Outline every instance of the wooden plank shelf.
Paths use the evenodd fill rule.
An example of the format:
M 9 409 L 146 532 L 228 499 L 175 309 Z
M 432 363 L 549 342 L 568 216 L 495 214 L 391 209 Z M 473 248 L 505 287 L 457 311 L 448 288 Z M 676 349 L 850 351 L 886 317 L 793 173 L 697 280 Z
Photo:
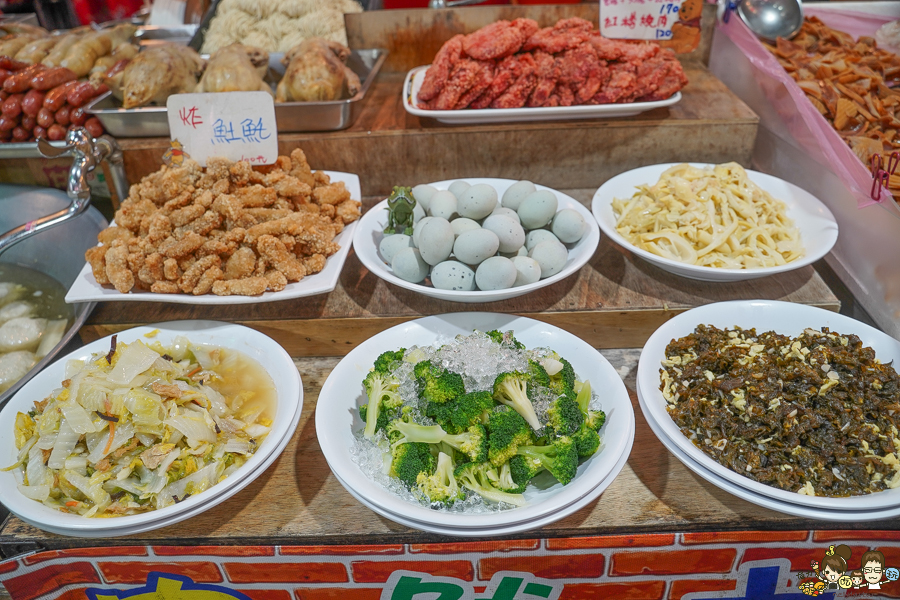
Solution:
M 266 333 L 284 346 L 291 356 L 342 356 L 379 331 L 417 317 L 451 312 L 482 311 L 518 314 L 538 319 L 572 332 L 598 348 L 641 347 L 651 333 L 672 316 L 691 308 L 717 301 L 752 299 L 785 300 L 839 311 L 840 303 L 812 266 L 775 276 L 737 283 L 714 283 L 695 281 L 671 275 L 638 258 L 603 237 L 594 256 L 578 273 L 557 283 L 524 296 L 500 302 L 472 304 L 438 300 L 389 284 L 367 270 L 351 250 L 336 289 L 332 293 L 294 300 L 244 305 L 207 306 L 138 302 L 100 302 L 80 332 L 85 342 L 141 324 L 182 319 L 210 319 L 240 323 Z M 563 190 L 588 206 L 594 189 Z

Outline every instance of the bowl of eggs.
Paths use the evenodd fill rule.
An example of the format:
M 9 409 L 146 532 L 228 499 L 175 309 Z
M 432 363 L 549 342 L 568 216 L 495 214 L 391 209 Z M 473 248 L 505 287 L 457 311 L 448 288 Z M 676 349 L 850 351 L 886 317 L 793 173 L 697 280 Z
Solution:
M 395 188 L 395 193 L 363 214 L 353 238 L 354 251 L 367 269 L 389 283 L 439 299 L 461 302 L 491 302 L 519 296 L 555 283 L 577 272 L 594 254 L 600 238 L 599 228 L 588 209 L 572 197 L 550 188 L 525 181 L 491 178 L 469 178 L 418 185 L 412 188 Z

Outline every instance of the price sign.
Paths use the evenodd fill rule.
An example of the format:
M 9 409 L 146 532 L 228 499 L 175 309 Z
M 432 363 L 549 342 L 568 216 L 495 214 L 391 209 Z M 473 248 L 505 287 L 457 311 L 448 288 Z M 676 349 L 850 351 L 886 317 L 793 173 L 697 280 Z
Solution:
M 672 25 L 679 21 L 679 11 L 683 0 L 600 0 L 600 32 L 603 37 L 618 39 L 657 40 L 668 40 L 672 38 Z
M 277 130 L 272 96 L 264 91 L 248 92 L 197 93 L 172 95 L 167 100 L 168 118 L 171 139 L 180 143 L 185 153 L 205 167 L 208 157 L 222 157 L 234 160 L 245 160 L 255 165 L 273 164 L 278 157 Z

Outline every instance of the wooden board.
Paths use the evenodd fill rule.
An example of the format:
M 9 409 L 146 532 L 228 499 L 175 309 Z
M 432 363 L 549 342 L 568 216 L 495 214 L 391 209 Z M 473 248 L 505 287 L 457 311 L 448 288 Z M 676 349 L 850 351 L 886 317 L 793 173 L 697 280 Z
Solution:
M 525 296 L 501 302 L 468 304 L 436 300 L 385 282 L 364 268 L 351 250 L 335 292 L 302 299 L 252 305 L 208 306 L 136 302 L 100 302 L 80 332 L 85 342 L 140 324 L 180 319 L 212 319 L 241 323 L 262 331 L 283 345 L 292 356 L 341 356 L 379 331 L 410 319 L 447 312 L 484 311 L 521 314 L 553 324 L 579 336 L 598 348 L 641 347 L 651 333 L 670 317 L 690 308 L 717 301 L 757 298 L 798 302 L 838 311 L 841 304 L 812 267 L 757 280 L 735 283 L 714 283 L 694 281 L 671 275 L 633 256 L 603 237 L 595 255 L 576 275 Z M 591 190 L 565 190 L 587 206 L 595 192 Z
M 333 358 L 312 358 L 295 360 L 304 382 L 304 409 L 297 431 L 279 459 L 252 484 L 227 501 L 184 523 L 131 537 L 96 540 L 71 538 L 45 533 L 11 517 L 0 530 L 0 554 L 11 556 L 37 549 L 141 544 L 200 545 L 210 544 L 245 545 L 383 544 L 446 541 L 453 539 L 410 529 L 378 516 L 357 502 L 332 475 L 317 442 L 313 415 L 324 380 L 338 361 Z M 523 540 L 535 537 L 574 537 L 607 534 L 741 530 L 867 529 L 872 523 L 812 521 L 786 515 L 753 505 L 713 486 L 687 469 L 660 443 L 643 418 L 635 394 L 635 376 L 640 350 L 612 350 L 602 352 L 625 380 L 636 416 L 635 443 L 625 468 L 596 502 L 568 517 L 541 529 L 512 536 Z M 878 530 L 900 529 L 900 519 L 878 521 Z
M 451 126 L 406 114 L 401 102 L 403 74 L 382 74 L 376 81 L 355 124 L 337 133 L 279 134 L 279 150 L 283 155 L 301 146 L 313 167 L 360 174 L 363 196 L 389 194 L 394 185 L 412 185 L 456 177 L 498 177 L 530 180 L 555 188 L 594 188 L 625 170 L 655 163 L 687 161 L 712 162 L 737 161 L 749 168 L 759 118 L 702 66 L 686 68 L 689 83 L 679 104 L 627 118 L 463 126 Z M 134 183 L 160 168 L 163 154 L 170 144 L 166 138 L 119 139 L 123 151 L 127 180 Z

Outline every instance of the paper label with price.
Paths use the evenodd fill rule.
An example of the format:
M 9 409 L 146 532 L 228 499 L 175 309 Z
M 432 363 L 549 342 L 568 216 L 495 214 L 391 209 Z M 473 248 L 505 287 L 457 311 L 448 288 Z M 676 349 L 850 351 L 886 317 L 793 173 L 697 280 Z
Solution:
M 600 32 L 602 36 L 615 39 L 658 40 L 667 40 L 672 38 L 672 25 L 678 21 L 682 0 L 600 0 Z
M 208 157 L 224 157 L 235 161 L 246 160 L 255 165 L 273 164 L 278 157 L 277 130 L 272 96 L 264 91 L 247 92 L 197 93 L 171 95 L 167 102 L 168 118 L 171 141 L 180 143 L 184 152 L 205 167 Z

